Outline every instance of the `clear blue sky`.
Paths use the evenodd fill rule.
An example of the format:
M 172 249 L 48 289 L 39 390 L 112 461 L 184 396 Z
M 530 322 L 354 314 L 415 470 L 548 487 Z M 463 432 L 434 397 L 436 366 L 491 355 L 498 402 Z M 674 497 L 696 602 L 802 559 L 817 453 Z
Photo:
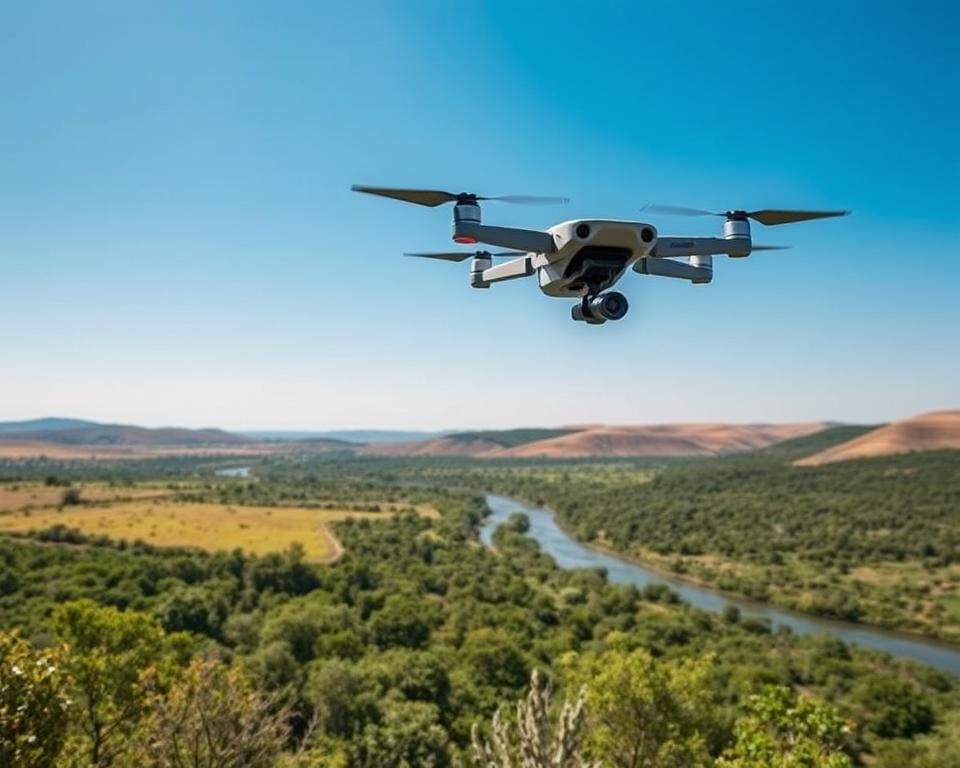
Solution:
M 148 424 L 218 425 L 230 428 L 467 427 L 607 422 L 844 420 L 878 421 L 960 404 L 960 55 L 955 36 L 960 16 L 957 3 L 593 3 L 41 2 L 0 6 L 0 419 L 63 415 Z M 465 265 L 404 260 L 401 251 L 449 247 L 449 213 L 349 193 L 353 182 L 572 196 L 566 208 L 485 207 L 486 222 L 542 228 L 577 215 L 634 218 L 648 201 L 704 207 L 821 207 L 854 209 L 850 218 L 754 231 L 756 241 L 793 244 L 793 250 L 718 262 L 710 287 L 628 275 L 620 285 L 633 306 L 625 321 L 597 328 L 570 322 L 568 302 L 541 296 L 533 280 L 508 283 L 485 292 L 469 290 Z M 651 217 L 665 234 L 714 234 L 715 220 Z

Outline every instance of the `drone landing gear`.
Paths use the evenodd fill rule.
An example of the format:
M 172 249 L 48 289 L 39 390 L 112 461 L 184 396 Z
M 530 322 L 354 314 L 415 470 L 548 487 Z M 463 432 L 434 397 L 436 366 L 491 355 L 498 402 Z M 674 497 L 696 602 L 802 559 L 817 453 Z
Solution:
M 596 295 L 587 295 L 582 298 L 579 304 L 573 306 L 571 310 L 572 320 L 581 321 L 591 324 L 602 324 L 609 321 L 622 319 L 628 311 L 629 305 L 625 296 L 618 292 L 609 292 Z

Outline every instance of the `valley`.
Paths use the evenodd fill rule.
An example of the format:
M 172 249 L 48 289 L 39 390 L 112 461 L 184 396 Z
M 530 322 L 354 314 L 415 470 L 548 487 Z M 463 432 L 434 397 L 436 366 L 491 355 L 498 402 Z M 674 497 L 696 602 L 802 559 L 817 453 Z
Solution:
M 468 759 L 471 728 L 523 693 L 535 668 L 543 671 L 567 694 L 598 662 L 614 669 L 647 657 L 652 681 L 696 664 L 696 716 L 689 721 L 701 765 L 738 750 L 738 730 L 757 695 L 821 702 L 847 724 L 833 747 L 854 763 L 895 768 L 905 750 L 954 749 L 960 689 L 950 646 L 911 640 L 904 635 L 869 643 L 870 625 L 957 641 L 960 451 L 918 451 L 804 467 L 798 460 L 868 436 L 868 427 L 829 426 L 812 430 L 790 427 L 776 433 L 707 429 L 697 438 L 705 454 L 568 457 L 373 455 L 360 449 L 311 452 L 296 441 L 275 443 L 238 461 L 234 446 L 202 446 L 156 454 L 83 460 L 33 456 L 0 459 L 0 623 L 40 649 L 71 639 L 70 614 L 89 624 L 142 622 L 157 639 L 151 662 L 176 671 L 184 653 L 196 659 L 204 648 L 229 654 L 261 697 L 279 697 L 296 714 L 286 749 L 325 765 L 457 765 Z M 484 527 L 490 491 L 550 508 L 570 537 L 652 567 L 647 577 L 623 580 L 620 564 L 597 566 L 591 557 L 570 563 L 526 533 L 531 520 L 499 512 L 498 525 Z M 577 432 L 518 431 L 470 436 L 509 450 L 576 437 Z M 117 753 L 135 762 L 151 721 L 131 719 L 118 727 Z M 66 755 L 84 753 L 83 716 L 75 713 Z M 690 584 L 702 584 L 749 600 L 701 596 Z M 608 695 L 599 676 L 590 684 L 597 696 Z M 769 604 L 800 612 L 788 617 Z M 667 587 L 657 571 L 677 580 Z

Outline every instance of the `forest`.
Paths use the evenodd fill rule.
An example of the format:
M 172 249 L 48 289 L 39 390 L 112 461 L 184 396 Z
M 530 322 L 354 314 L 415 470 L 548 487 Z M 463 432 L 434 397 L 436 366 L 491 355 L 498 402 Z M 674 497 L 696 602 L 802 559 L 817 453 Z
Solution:
M 351 504 L 359 511 L 384 504 L 411 507 L 428 502 L 441 513 L 436 519 L 404 512 L 334 524 L 346 553 L 332 566 L 307 563 L 301 546 L 266 555 L 167 548 L 53 528 L 0 540 L 0 766 L 388 766 L 521 765 L 702 766 L 949 766 L 960 749 L 960 685 L 949 675 L 821 637 L 800 637 L 730 613 L 718 616 L 692 609 L 663 587 L 634 588 L 610 584 L 601 570 L 562 571 L 525 535 L 521 517 L 496 531 L 494 551 L 479 545 L 476 533 L 486 510 L 479 489 L 495 486 L 557 507 L 565 488 L 571 501 L 641 494 L 664 478 L 697 477 L 707 464 L 466 465 L 456 462 L 321 459 L 293 456 L 257 461 L 251 478 L 218 478 L 213 471 L 224 463 L 200 458 L 110 462 L 7 461 L 0 464 L 0 478 L 7 484 L 39 479 L 65 491 L 94 479 L 123 489 L 165 483 L 183 502 L 228 501 L 232 504 L 317 506 Z M 583 534 L 593 505 L 569 509 L 564 518 Z

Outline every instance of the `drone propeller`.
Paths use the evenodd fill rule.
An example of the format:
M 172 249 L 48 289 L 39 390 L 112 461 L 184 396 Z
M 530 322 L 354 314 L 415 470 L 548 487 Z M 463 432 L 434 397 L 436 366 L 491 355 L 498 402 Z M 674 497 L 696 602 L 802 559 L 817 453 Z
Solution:
M 654 205 L 647 205 L 642 209 L 671 215 L 692 216 L 719 216 L 731 219 L 742 217 L 750 218 L 766 226 L 770 226 L 824 218 L 849 215 L 850 211 L 820 211 L 777 209 L 765 209 L 753 211 L 732 210 L 724 212 L 716 212 L 698 209 L 674 206 Z
M 435 207 L 449 202 L 462 203 L 472 203 L 489 200 L 518 204 L 535 205 L 563 204 L 569 202 L 569 198 L 519 195 L 491 196 L 481 196 L 471 193 L 454 193 L 438 190 L 404 189 L 388 188 L 359 185 L 352 185 L 351 190 L 358 192 L 386 197 L 429 207 Z
M 499 257 L 514 257 L 525 256 L 526 252 L 510 251 L 490 253 L 485 251 L 461 252 L 436 252 L 404 253 L 404 256 L 437 259 L 455 262 L 461 262 L 471 258 L 480 256 Z
M 771 245 L 751 245 L 751 251 L 763 251 L 782 250 L 786 250 L 791 248 L 791 246 Z

